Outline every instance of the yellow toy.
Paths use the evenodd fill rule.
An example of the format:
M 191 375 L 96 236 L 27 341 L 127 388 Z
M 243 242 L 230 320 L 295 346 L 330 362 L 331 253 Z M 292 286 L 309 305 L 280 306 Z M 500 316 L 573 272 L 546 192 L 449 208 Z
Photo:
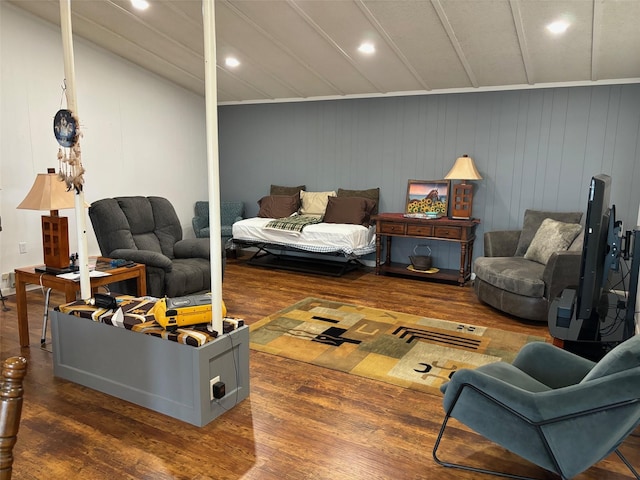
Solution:
M 154 315 L 156 321 L 166 330 L 174 330 L 178 328 L 200 324 L 210 323 L 212 319 L 211 298 L 211 294 L 196 295 L 172 298 L 165 298 L 158 300 L 151 311 Z M 223 300 L 222 303 L 222 317 L 226 316 L 227 310 Z

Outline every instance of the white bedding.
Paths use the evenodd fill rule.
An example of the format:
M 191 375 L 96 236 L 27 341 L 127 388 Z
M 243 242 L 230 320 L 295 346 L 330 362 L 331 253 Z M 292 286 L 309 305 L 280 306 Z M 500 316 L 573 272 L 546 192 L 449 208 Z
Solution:
M 349 255 L 364 255 L 375 251 L 375 226 L 366 227 L 361 225 L 322 223 L 306 226 L 301 233 L 264 228 L 267 223 L 274 219 L 268 218 L 255 217 L 242 220 L 234 223 L 232 228 L 234 240 L 258 242 L 281 245 L 311 252 L 322 253 L 339 252 Z

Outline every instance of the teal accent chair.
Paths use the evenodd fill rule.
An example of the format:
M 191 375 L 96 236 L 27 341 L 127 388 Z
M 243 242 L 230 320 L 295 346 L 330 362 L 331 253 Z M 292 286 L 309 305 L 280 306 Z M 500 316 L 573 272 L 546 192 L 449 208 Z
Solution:
M 243 202 L 221 202 L 220 208 L 222 245 L 224 247 L 227 241 L 232 238 L 232 224 L 242 219 L 244 214 L 244 206 Z M 192 223 L 196 237 L 201 238 L 210 236 L 209 216 L 209 201 L 197 201 L 195 204 L 195 215 L 193 218 Z
M 526 477 L 443 461 L 437 457 L 437 451 L 450 418 L 454 418 L 481 435 L 529 461 L 566 479 L 572 478 L 615 452 L 638 480 L 638 473 L 617 448 L 640 423 L 640 335 L 636 335 L 612 349 L 597 363 L 588 360 L 544 342 L 529 343 L 522 348 L 512 363 L 496 362 L 473 369 L 462 369 L 453 374 L 450 381 L 441 387 L 444 397 L 443 403 L 446 414 L 433 450 L 433 459 L 442 466 L 513 478 L 526 479 Z

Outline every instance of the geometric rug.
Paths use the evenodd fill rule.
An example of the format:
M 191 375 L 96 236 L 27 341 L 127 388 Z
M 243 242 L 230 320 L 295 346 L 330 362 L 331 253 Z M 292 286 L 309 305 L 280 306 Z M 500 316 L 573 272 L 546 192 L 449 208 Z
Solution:
M 522 346 L 533 341 L 546 341 L 543 337 L 522 334 L 491 328 L 348 304 L 309 297 L 250 326 L 250 348 L 264 352 L 311 364 L 434 394 L 440 394 L 439 388 L 456 371 L 462 368 L 473 368 L 496 361 L 511 362 Z

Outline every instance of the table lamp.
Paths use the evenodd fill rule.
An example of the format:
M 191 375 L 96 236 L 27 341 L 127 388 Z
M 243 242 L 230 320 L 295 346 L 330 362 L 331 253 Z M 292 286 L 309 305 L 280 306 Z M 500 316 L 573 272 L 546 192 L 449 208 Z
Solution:
M 70 270 L 70 263 L 68 229 L 68 218 L 58 216 L 58 210 L 75 208 L 74 191 L 67 191 L 66 183 L 60 180 L 54 169 L 49 168 L 47 174 L 38 174 L 31 189 L 23 201 L 18 205 L 17 209 L 42 210 L 49 210 L 49 215 L 42 215 L 42 232 L 44 261 L 47 271 L 58 273 Z
M 473 185 L 465 182 L 472 180 L 481 180 L 482 178 L 475 166 L 472 158 L 465 154 L 457 159 L 452 168 L 444 178 L 448 180 L 462 180 L 461 184 L 452 185 L 452 205 L 450 217 L 456 219 L 468 219 L 472 218 Z

